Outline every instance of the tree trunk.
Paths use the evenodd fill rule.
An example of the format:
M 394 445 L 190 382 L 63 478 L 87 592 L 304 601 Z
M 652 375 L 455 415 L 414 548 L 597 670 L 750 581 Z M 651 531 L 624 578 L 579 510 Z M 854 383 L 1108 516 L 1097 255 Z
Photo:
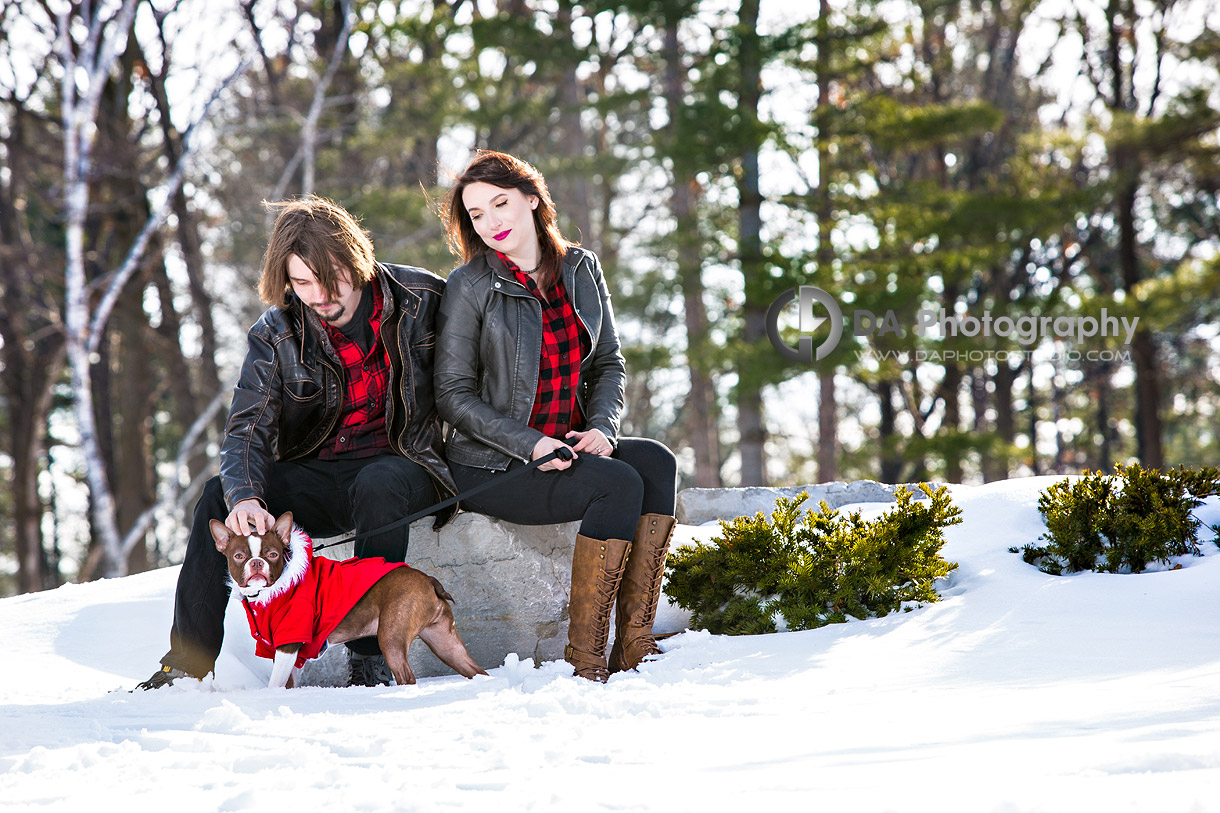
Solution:
M 1114 460 L 1111 441 L 1109 405 L 1109 388 L 1100 381 L 1095 381 L 1092 390 L 1095 402 L 1097 429 L 1102 441 L 1097 445 L 1096 452 L 1097 456 L 1095 466 L 1098 471 L 1108 473 L 1113 470 Z
M 902 460 L 898 450 L 899 442 L 896 426 L 897 411 L 894 405 L 896 385 L 891 381 L 883 381 L 876 384 L 875 391 L 879 398 L 880 415 L 879 426 L 879 450 L 880 461 L 879 478 L 881 483 L 894 484 L 902 480 Z
M 1138 458 L 1146 468 L 1160 468 L 1164 466 L 1163 443 L 1163 430 L 1160 408 L 1161 373 L 1156 345 L 1151 332 L 1142 322 L 1132 338 L 1131 354 L 1135 372 L 1135 424 Z M 1123 289 L 1129 297 L 1135 297 L 1135 289 L 1143 276 L 1138 251 L 1135 212 L 1139 170 L 1137 160 L 1124 148 L 1115 149 L 1114 172 L 1118 176 L 1120 186 L 1116 201 L 1119 235 L 1118 260 L 1121 271 Z
M 837 458 L 838 445 L 837 436 L 837 398 L 834 371 L 825 371 L 818 376 L 819 390 L 818 421 L 818 447 L 816 455 L 818 476 L 818 482 L 830 482 L 838 479 Z
M 152 425 L 153 386 L 157 379 L 149 351 L 149 326 L 142 304 L 145 274 L 129 287 L 129 292 L 117 307 L 111 321 L 118 336 L 112 378 L 116 385 L 112 395 L 118 408 L 114 414 L 115 428 L 114 467 L 111 481 L 115 492 L 118 527 L 125 533 L 134 526 L 140 515 L 155 502 L 153 462 L 150 444 Z M 128 573 L 144 572 L 149 566 L 146 541 L 141 541 L 128 552 L 126 566 Z
M 961 366 L 953 362 L 946 362 L 944 366 L 944 375 L 941 385 L 944 407 L 943 420 L 940 431 L 949 433 L 948 443 L 944 446 L 945 478 L 948 483 L 961 483 L 963 476 L 961 449 L 958 441 L 961 425 L 960 393 L 963 376 Z
M 1011 468 L 1010 451 L 1015 443 L 1015 416 L 1013 402 L 1013 388 L 1020 368 L 1011 368 L 1006 362 L 998 360 L 996 374 L 991 377 L 994 387 L 994 392 L 991 399 L 996 412 L 995 431 L 998 441 L 996 453 L 984 456 L 982 469 L 985 483 L 1009 478 Z
M 1038 421 L 1037 414 L 1038 392 L 1036 387 L 1034 365 L 1030 364 L 1027 368 L 1026 404 L 1027 432 L 1029 440 L 1029 465 L 1032 476 L 1039 476 L 1043 474 L 1043 470 L 1039 460 L 1037 443 L 1038 437 Z
M 832 107 L 829 101 L 831 64 L 830 43 L 830 6 L 828 0 L 819 0 L 817 58 L 816 56 L 817 106 L 814 114 L 817 127 L 815 139 L 818 167 L 818 186 L 815 192 L 815 211 L 818 227 L 817 261 L 818 279 L 825 287 L 833 278 L 834 250 L 831 242 L 833 227 L 833 201 L 831 190 L 830 114 Z M 827 369 L 819 370 L 818 433 L 818 446 L 816 454 L 818 478 L 819 482 L 829 482 L 838 478 L 837 461 L 837 401 L 834 365 L 827 365 Z
M 98 26 L 90 30 L 87 52 L 96 57 L 95 64 L 81 64 L 68 45 L 59 55 L 63 64 L 62 113 L 64 126 L 65 272 L 65 308 L 64 319 L 67 351 L 75 400 L 75 411 L 91 500 L 91 518 L 106 553 L 106 576 L 125 576 L 122 542 L 115 519 L 115 507 L 103 460 L 100 454 L 93 398 L 90 341 L 92 335 L 89 293 L 86 287 L 85 254 L 86 221 L 89 211 L 90 182 L 94 171 L 94 128 L 97 124 L 97 109 L 116 57 L 118 38 L 130 36 L 137 3 L 133 0 L 125 0 L 109 26 Z M 76 90 L 83 85 L 83 98 Z
M 56 587 L 60 578 L 57 569 L 52 568 L 43 543 L 42 522 L 45 510 L 38 488 L 44 451 L 45 427 L 52 399 L 54 381 L 63 364 L 64 352 L 62 340 L 56 333 L 57 341 L 50 347 L 42 347 L 36 355 L 18 351 L 5 354 L 5 371 L 6 389 L 11 403 L 20 404 L 20 408 L 10 410 L 9 419 L 10 452 L 13 459 L 11 491 L 13 500 L 15 545 L 18 565 L 18 592 L 32 592 Z M 20 366 L 13 365 L 20 357 Z
M 673 234 L 677 249 L 677 274 L 683 297 L 690 390 L 684 408 L 687 428 L 695 458 L 695 486 L 708 488 L 722 486 L 715 436 L 715 391 L 709 370 L 710 344 L 703 281 L 697 206 L 698 181 L 679 155 L 673 155 L 674 171 L 672 180 L 671 210 L 676 223 Z M 683 147 L 678 141 L 678 121 L 685 103 L 686 83 L 678 32 L 680 20 L 676 15 L 667 19 L 665 34 L 665 95 L 671 130 L 671 149 L 676 152 Z
M 1162 422 L 1160 412 L 1160 371 L 1154 339 L 1149 329 L 1141 324 L 1134 335 L 1131 348 L 1135 374 L 1135 423 L 1138 457 L 1145 467 L 1160 468 L 1164 466 Z M 1119 230 L 1118 262 L 1124 292 L 1133 297 L 1135 288 L 1142 278 L 1135 213 L 1137 196 L 1141 181 L 1140 159 L 1129 146 L 1119 146 L 1112 151 L 1112 170 L 1116 184 L 1115 215 Z M 1137 107 L 1133 64 L 1128 64 L 1123 57 L 1124 46 L 1134 25 L 1137 14 L 1128 0 L 1110 0 L 1107 10 L 1108 34 L 1106 53 L 1112 83 L 1110 105 L 1116 113 L 1134 114 Z
M 182 380 L 174 380 L 179 408 L 179 417 L 186 426 L 193 421 L 192 409 L 197 410 L 222 388 L 216 360 L 217 347 L 215 326 L 212 315 L 212 299 L 204 283 L 204 261 L 198 219 L 190 206 L 184 191 L 180 187 L 170 198 L 176 222 L 178 244 L 181 250 L 195 319 L 200 332 L 200 352 L 197 376 L 188 375 Z M 171 166 L 177 165 L 182 155 L 182 137 L 173 126 L 170 104 L 165 86 L 165 72 L 153 77 L 150 82 L 160 115 L 165 156 Z M 157 283 L 161 294 L 163 311 L 173 317 L 173 325 L 163 325 L 166 330 L 173 328 L 175 346 L 181 347 L 180 322 L 173 304 L 167 277 L 159 273 L 165 284 Z M 191 462 L 191 474 L 195 473 L 207 462 L 201 457 Z M 223 432 L 223 419 L 217 419 L 216 432 Z M 187 394 L 192 396 L 191 400 L 181 400 Z
M 173 302 L 173 295 L 164 263 L 160 263 L 153 271 L 152 283 L 157 291 L 160 303 L 161 321 L 154 334 L 150 329 L 150 338 L 154 335 L 159 338 L 155 353 L 165 367 L 166 385 L 170 391 L 174 408 L 174 424 L 183 427 L 190 426 L 204 407 L 211 399 L 211 395 L 220 389 L 219 382 L 206 382 L 207 373 L 201 374 L 201 384 L 192 387 L 191 367 L 182 351 L 182 330 L 181 321 Z M 211 464 L 211 460 L 202 447 L 188 459 L 187 470 L 188 481 Z M 214 358 L 211 367 L 215 369 Z
M 603 235 L 594 234 L 588 173 L 585 167 L 588 137 L 582 122 L 582 111 L 586 105 L 585 95 L 577 70 L 579 66 L 579 58 L 567 60 L 560 56 L 562 73 L 559 77 L 559 130 L 557 144 L 564 163 L 563 181 L 556 193 L 558 210 L 576 231 L 575 239 L 596 251 L 601 248 Z M 570 53 L 572 37 L 572 6 L 568 3 L 560 3 L 556 28 L 566 36 L 568 44 L 559 54 Z
M 11 499 L 13 540 L 17 571 L 16 588 L 23 593 L 55 587 L 60 579 L 56 561 L 48 557 L 41 524 L 46 511 L 38 490 L 46 443 L 46 428 L 56 382 L 64 363 L 63 333 L 57 325 L 60 307 L 51 294 L 55 287 L 46 284 L 49 269 L 58 263 L 58 257 L 37 244 L 31 233 L 28 217 L 31 199 L 37 200 L 42 190 L 33 189 L 33 177 L 45 164 L 30 144 L 42 135 L 41 124 L 30 134 L 25 125 L 34 118 L 15 102 L 4 142 L 8 175 L 0 178 L 0 316 L 0 368 L 0 385 L 7 405 L 7 439 L 2 451 L 12 458 L 12 478 L 8 487 Z
M 743 134 L 738 182 L 739 204 L 739 254 L 745 285 L 744 322 L 742 339 L 746 352 L 752 356 L 754 348 L 769 346 L 766 330 L 766 314 L 769 304 L 760 290 L 767 276 L 761 243 L 761 194 L 759 184 L 759 145 L 761 141 L 758 124 L 761 95 L 761 48 L 757 31 L 760 0 L 742 0 L 739 13 L 741 91 L 737 100 Z M 765 426 L 763 414 L 762 387 L 756 373 L 739 364 L 736 402 L 741 464 L 741 486 L 761 486 L 767 484 L 765 470 Z

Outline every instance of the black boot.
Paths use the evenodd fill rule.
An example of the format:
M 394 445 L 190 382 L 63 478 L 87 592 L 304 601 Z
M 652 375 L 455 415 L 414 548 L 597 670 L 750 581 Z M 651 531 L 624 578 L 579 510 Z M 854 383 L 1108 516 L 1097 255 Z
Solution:
M 165 686 L 172 685 L 175 680 L 182 678 L 192 677 L 187 672 L 167 666 L 163 666 L 146 681 L 139 683 L 136 688 L 143 690 L 157 689 Z
M 363 686 L 367 687 L 392 685 L 393 676 L 382 654 L 364 655 L 349 649 L 349 677 L 348 686 Z

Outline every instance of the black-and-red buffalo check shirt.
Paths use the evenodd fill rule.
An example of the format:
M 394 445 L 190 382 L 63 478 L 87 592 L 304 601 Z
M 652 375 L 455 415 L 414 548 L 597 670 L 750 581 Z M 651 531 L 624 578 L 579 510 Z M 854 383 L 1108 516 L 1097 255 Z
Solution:
M 578 319 L 561 280 L 557 279 L 548 296 L 540 290 L 534 280 L 511 261 L 507 256 L 496 252 L 504 264 L 542 305 L 542 337 L 538 386 L 529 422 L 530 426 L 550 437 L 561 438 L 569 431 L 582 429 L 584 424 L 576 398 L 581 361 L 591 347 L 591 341 Z
M 323 323 L 332 344 L 344 367 L 346 382 L 342 410 L 336 430 L 319 451 L 318 458 L 325 460 L 366 458 L 385 453 L 390 449 L 385 413 L 389 375 L 389 358 L 380 333 L 383 305 L 383 294 L 378 280 L 370 283 L 374 298 L 369 323 L 372 329 L 373 341 L 366 354 L 337 327 Z

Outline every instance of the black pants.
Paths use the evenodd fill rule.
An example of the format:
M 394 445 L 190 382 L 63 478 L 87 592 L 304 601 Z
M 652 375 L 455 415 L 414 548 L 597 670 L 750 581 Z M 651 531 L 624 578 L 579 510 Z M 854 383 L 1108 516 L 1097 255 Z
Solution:
M 317 459 L 275 463 L 271 472 L 264 498 L 273 517 L 291 510 L 294 522 L 315 539 L 373 529 L 439 502 L 434 482 L 423 467 L 400 456 L 385 455 L 357 460 L 322 461 Z M 177 586 L 169 652 L 162 659 L 162 664 L 201 677 L 212 670 L 223 640 L 224 620 L 229 593 L 227 559 L 217 550 L 208 525 L 211 519 L 224 520 L 229 513 L 219 476 L 208 481 L 198 502 Z M 382 557 L 390 561 L 404 561 L 408 544 L 408 526 L 355 542 L 356 557 Z M 376 638 L 367 638 L 349 643 L 350 648 L 363 654 L 377 654 Z
M 667 447 L 654 440 L 627 437 L 620 439 L 618 447 L 610 457 L 582 454 L 567 469 L 560 471 L 531 470 L 462 502 L 463 508 L 522 525 L 538 525 L 581 520 L 580 534 L 597 539 L 633 539 L 640 516 L 646 512 L 673 516 L 676 499 L 676 458 Z M 450 468 L 460 490 L 466 490 L 505 473 L 450 462 Z M 526 464 L 515 460 L 509 467 L 510 471 Z

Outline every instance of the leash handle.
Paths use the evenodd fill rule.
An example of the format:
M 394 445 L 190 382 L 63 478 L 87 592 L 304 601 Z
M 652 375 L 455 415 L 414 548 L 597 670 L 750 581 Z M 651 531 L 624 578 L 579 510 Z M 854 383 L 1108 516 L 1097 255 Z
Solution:
M 556 459 L 572 460 L 575 454 L 568 445 L 556 449 L 549 454 L 532 461 L 520 468 L 510 471 L 499 477 L 494 478 L 436 504 L 388 524 L 362 533 L 314 547 L 314 552 L 330 547 L 346 543 L 359 538 L 372 536 L 407 525 L 418 519 L 435 513 L 440 510 L 504 482 L 509 479 L 541 466 Z

